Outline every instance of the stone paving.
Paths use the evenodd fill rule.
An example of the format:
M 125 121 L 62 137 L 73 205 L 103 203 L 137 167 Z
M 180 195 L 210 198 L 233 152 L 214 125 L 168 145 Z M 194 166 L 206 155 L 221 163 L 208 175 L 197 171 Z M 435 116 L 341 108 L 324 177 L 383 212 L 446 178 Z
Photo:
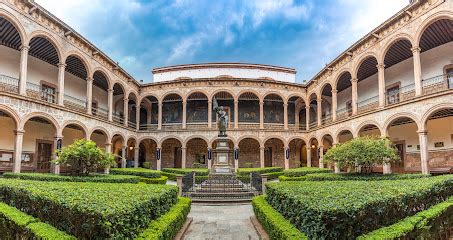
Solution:
M 193 203 L 189 217 L 193 217 L 193 221 L 189 227 L 183 239 L 188 240 L 259 240 L 259 237 L 249 218 L 253 215 L 253 210 L 251 204 L 236 204 L 214 205 L 205 205 Z

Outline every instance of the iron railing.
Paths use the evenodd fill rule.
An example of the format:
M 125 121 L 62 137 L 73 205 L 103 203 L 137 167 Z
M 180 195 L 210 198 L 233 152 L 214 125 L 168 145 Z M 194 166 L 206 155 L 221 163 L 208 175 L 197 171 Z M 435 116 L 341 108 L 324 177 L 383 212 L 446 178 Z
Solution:
M 106 119 L 108 118 L 108 110 L 100 107 L 96 107 L 92 109 L 92 114 L 96 116 L 99 116 Z
M 379 105 L 379 95 L 372 97 L 361 101 L 357 103 L 357 109 L 358 113 L 362 113 L 370 111 L 376 109 Z
M 448 75 L 446 74 L 444 75 L 436 76 L 434 77 L 422 80 L 422 91 L 423 95 L 428 95 L 444 91 L 450 89 L 448 88 L 453 88 L 453 74 Z
M 415 84 L 410 84 L 397 90 L 390 92 L 385 93 L 386 105 L 390 105 L 410 100 L 414 98 L 415 98 Z
M 352 116 L 352 109 L 347 107 L 343 107 L 345 108 L 337 109 L 336 113 L 337 115 L 337 120 L 342 120 L 348 118 L 351 114 Z
M 67 106 L 67 107 L 80 112 L 86 112 L 87 110 L 87 102 L 83 100 L 79 99 L 69 95 L 65 94 L 64 97 L 64 105 Z
M 124 117 L 117 113 L 113 113 L 112 116 L 113 121 L 116 123 L 123 124 L 124 122 Z
M 317 121 L 313 121 L 315 122 L 310 122 L 309 125 L 309 129 L 312 129 L 317 127 L 318 125 Z
M 129 128 L 136 129 L 137 124 L 135 123 L 137 122 L 131 121 L 129 119 L 127 127 L 128 126 Z
M 250 183 L 251 187 L 253 187 L 256 191 L 261 193 L 262 191 L 262 178 L 260 173 L 256 172 L 251 172 L 250 175 Z
M 140 124 L 139 129 L 142 130 L 147 131 L 152 130 L 156 130 L 158 128 L 158 124 L 157 123 L 155 124 Z
M 332 114 L 330 113 L 326 113 L 321 119 L 321 121 L 322 125 L 327 124 L 332 122 Z
M 18 91 L 19 83 L 19 79 L 3 75 L 0 75 L 0 91 L 7 92 L 13 92 L 17 93 Z
M 45 101 L 51 103 L 56 103 L 56 99 L 57 95 L 54 90 L 49 89 L 45 90 L 43 90 L 41 86 L 37 84 L 29 82 L 27 82 L 26 85 L 26 93 L 28 97 L 36 99 Z

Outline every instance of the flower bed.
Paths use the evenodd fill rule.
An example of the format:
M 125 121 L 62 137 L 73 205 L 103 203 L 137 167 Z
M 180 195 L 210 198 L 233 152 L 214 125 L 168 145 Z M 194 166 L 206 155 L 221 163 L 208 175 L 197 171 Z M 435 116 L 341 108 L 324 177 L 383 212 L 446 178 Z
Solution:
M 295 177 L 304 176 L 308 174 L 321 173 L 328 173 L 332 172 L 332 170 L 313 167 L 300 167 L 302 168 L 298 168 L 286 170 L 284 172 L 284 176 L 291 177 Z
M 140 177 L 136 176 L 126 175 L 114 175 L 96 174 L 92 174 L 88 176 L 70 176 L 58 175 L 46 173 L 4 173 L 2 176 L 5 178 L 15 178 L 27 180 L 44 181 L 53 181 L 76 182 L 93 182 L 116 183 L 137 183 L 140 181 Z
M 79 238 L 87 239 L 95 236 L 99 238 L 112 238 L 121 239 L 134 237 L 153 220 L 159 217 L 166 212 L 176 203 L 178 190 L 176 186 L 143 184 L 124 184 L 104 183 L 70 182 L 47 182 L 12 179 L 0 179 L 0 200 L 50 224 Z
M 317 173 L 315 174 L 308 174 L 304 176 L 295 177 L 279 176 L 279 180 L 283 182 L 284 181 L 364 181 L 387 180 L 392 180 L 413 179 L 429 177 L 429 175 L 423 174 L 385 174 L 387 175 L 379 174 L 368 174 L 346 173 Z
M 349 181 L 295 182 L 268 183 L 266 200 L 287 219 L 291 221 L 298 229 L 302 231 L 310 238 L 349 239 L 383 226 L 390 225 L 403 218 L 424 210 L 444 200 L 449 196 L 453 195 L 453 175 L 433 177 L 421 180 L 417 179 L 386 181 Z
M 111 169 L 110 170 L 110 174 L 119 175 L 130 175 L 143 177 L 148 178 L 157 178 L 161 177 L 161 172 L 156 170 L 152 170 L 143 168 L 113 168 Z

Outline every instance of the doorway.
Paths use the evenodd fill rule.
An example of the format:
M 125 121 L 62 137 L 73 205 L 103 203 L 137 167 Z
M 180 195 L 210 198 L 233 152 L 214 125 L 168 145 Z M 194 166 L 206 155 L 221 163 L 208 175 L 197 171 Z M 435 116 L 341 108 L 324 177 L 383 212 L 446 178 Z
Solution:
M 174 150 L 174 168 L 182 168 L 182 151 L 181 147 L 175 147 Z
M 264 163 L 265 167 L 272 167 L 272 148 L 270 147 L 268 148 L 266 148 L 264 154 Z
M 45 172 L 50 170 L 50 163 L 52 156 L 53 142 L 49 141 L 41 140 L 37 140 L 37 146 L 36 144 L 37 154 L 36 153 L 37 161 L 37 171 L 41 172 Z

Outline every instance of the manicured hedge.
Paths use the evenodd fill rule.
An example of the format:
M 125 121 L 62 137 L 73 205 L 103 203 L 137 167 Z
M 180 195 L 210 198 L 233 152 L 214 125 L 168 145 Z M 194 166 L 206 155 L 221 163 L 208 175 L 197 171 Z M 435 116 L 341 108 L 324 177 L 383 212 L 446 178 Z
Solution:
M 267 167 L 265 168 L 238 168 L 238 170 L 237 174 L 240 176 L 248 176 L 251 174 L 249 173 L 255 172 L 260 174 L 264 174 L 276 172 L 283 172 L 283 168 L 281 167 Z
M 387 175 L 379 174 L 369 174 L 347 173 L 318 173 L 314 174 L 308 174 L 304 176 L 294 177 L 280 176 L 278 180 L 282 181 L 364 181 L 387 180 L 392 180 L 413 179 L 429 177 L 429 175 L 423 174 L 385 174 Z
M 16 208 L 10 206 L 4 203 L 0 202 L 0 239 L 12 239 L 10 240 L 18 239 L 54 239 L 58 240 L 63 239 L 67 240 L 72 239 L 76 239 L 75 237 L 70 235 L 55 228 L 54 227 L 20 211 Z
M 111 169 L 110 170 L 110 174 L 119 175 L 131 175 L 143 177 L 148 178 L 157 178 L 161 177 L 161 172 L 156 170 L 152 170 L 143 168 L 113 168 Z
M 194 172 L 195 170 L 196 176 L 205 176 L 209 175 L 209 170 L 206 168 L 187 168 L 183 169 L 177 168 L 165 168 L 161 170 L 163 171 L 162 172 L 177 174 L 184 175 Z
M 161 178 L 140 178 L 140 182 L 143 182 L 149 184 L 166 184 L 168 179 L 168 177 L 164 176 L 159 177 Z
M 306 235 L 301 232 L 296 228 L 278 212 L 270 205 L 266 201 L 264 196 L 258 196 L 252 199 L 252 204 L 255 215 L 261 224 L 268 234 L 271 240 L 283 240 L 290 239 L 299 240 L 308 239 Z
M 116 175 L 96 174 L 92 174 L 89 176 L 80 177 L 78 176 L 70 176 L 58 175 L 47 173 L 4 173 L 2 176 L 5 178 L 15 178 L 27 180 L 46 181 L 51 181 L 74 182 L 93 182 L 116 183 L 137 183 L 141 180 L 138 176 L 124 175 Z
M 445 200 L 449 196 L 453 195 L 453 174 L 429 178 L 386 181 L 318 181 L 268 183 L 266 200 L 277 210 L 310 238 L 317 239 L 350 239 L 380 227 L 392 224 L 401 219 L 427 209 L 431 206 Z
M 176 177 L 179 175 L 180 176 L 184 176 L 180 174 L 171 173 L 167 172 L 161 172 L 162 177 L 163 176 L 166 176 L 169 180 L 174 181 L 176 181 Z
M 408 217 L 390 226 L 384 227 L 358 237 L 359 240 L 397 239 L 440 239 L 447 234 L 449 230 L 453 228 L 453 196 L 446 201 L 433 206 L 427 210 L 419 212 L 413 216 Z
M 182 197 L 180 197 L 175 205 L 171 207 L 168 212 L 157 219 L 150 222 L 149 227 L 135 239 L 151 239 L 155 240 L 157 239 L 162 240 L 173 239 L 179 231 L 184 224 L 186 220 L 187 216 L 190 211 L 191 207 L 191 199 Z
M 284 176 L 291 177 L 296 177 L 303 176 L 308 174 L 321 173 L 327 173 L 332 172 L 332 170 L 324 168 L 308 167 L 300 167 L 302 168 L 298 168 L 286 170 L 284 172 Z
M 101 239 L 110 238 L 122 239 L 135 237 L 137 233 L 148 225 L 150 221 L 156 219 L 169 210 L 172 205 L 176 203 L 178 191 L 177 186 L 146 184 L 128 184 L 73 182 L 47 182 L 12 179 L 0 179 L 0 200 L 19 209 L 24 212 L 44 221 L 79 238 L 88 239 L 94 236 Z

